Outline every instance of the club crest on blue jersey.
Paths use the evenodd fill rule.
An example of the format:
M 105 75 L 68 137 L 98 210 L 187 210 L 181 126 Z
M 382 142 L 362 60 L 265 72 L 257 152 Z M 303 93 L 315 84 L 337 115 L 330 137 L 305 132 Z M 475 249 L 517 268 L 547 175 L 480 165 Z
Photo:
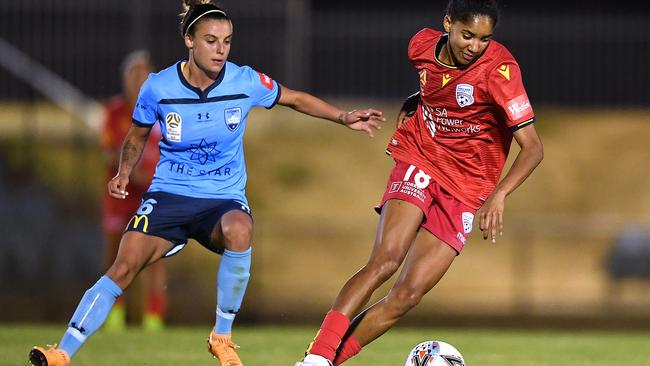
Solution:
M 238 107 L 234 108 L 224 109 L 224 120 L 227 126 L 231 131 L 235 131 L 241 123 L 242 116 L 242 112 L 241 108 Z

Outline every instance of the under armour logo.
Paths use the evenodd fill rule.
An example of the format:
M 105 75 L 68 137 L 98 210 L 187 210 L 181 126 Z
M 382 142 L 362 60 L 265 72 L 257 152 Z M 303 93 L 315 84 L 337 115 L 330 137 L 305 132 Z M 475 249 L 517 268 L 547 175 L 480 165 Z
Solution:
M 71 327 L 77 330 L 83 334 L 86 332 L 85 328 L 82 327 L 78 327 L 75 322 L 73 322 L 70 324 L 70 328 Z

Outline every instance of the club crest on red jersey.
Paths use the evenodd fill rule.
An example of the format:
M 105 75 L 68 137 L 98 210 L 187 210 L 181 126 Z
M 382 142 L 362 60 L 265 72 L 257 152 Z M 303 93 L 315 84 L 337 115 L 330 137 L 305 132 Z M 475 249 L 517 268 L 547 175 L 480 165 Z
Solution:
M 462 108 L 470 105 L 474 103 L 474 99 L 473 95 L 474 87 L 469 84 L 458 84 L 456 87 L 456 98 L 458 105 Z
M 470 212 L 463 212 L 461 216 L 462 220 L 463 228 L 465 234 L 469 234 L 472 230 L 474 216 L 475 215 Z

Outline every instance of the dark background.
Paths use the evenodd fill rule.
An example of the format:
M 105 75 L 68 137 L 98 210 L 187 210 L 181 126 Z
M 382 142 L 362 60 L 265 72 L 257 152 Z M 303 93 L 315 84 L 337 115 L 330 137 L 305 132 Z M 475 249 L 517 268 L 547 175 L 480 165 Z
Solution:
M 333 97 L 400 98 L 411 93 L 416 87 L 416 77 L 406 58 L 406 48 L 409 38 L 422 27 L 440 28 L 446 1 L 299 1 L 221 1 L 235 23 L 235 35 L 231 58 L 234 63 L 251 65 L 291 87 Z M 650 65 L 648 8 L 643 2 L 623 2 L 503 1 L 501 19 L 494 38 L 507 45 L 522 67 L 526 87 L 532 100 L 539 104 L 586 106 L 595 104 L 617 106 L 643 106 L 649 103 Z M 137 46 L 152 51 L 160 69 L 187 55 L 177 29 L 180 0 L 103 1 L 67 0 L 36 1 L 29 0 L 19 2 L 3 1 L 0 5 L 0 36 L 71 82 L 92 97 L 101 98 L 114 93 L 120 88 L 116 67 L 124 55 Z M 38 98 L 38 94 L 11 75 L 0 70 L 0 98 L 11 99 Z

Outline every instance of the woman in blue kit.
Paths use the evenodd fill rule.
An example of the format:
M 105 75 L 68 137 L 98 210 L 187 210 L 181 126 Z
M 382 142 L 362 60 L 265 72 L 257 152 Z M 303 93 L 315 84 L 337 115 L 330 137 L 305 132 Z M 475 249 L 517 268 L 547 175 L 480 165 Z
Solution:
M 32 365 L 65 366 L 89 336 L 101 326 L 115 301 L 132 282 L 141 269 L 163 257 L 169 256 L 181 250 L 189 238 L 193 238 L 210 250 L 222 254 L 217 280 L 217 298 L 216 323 L 208 339 L 209 350 L 225 366 L 242 366 L 231 338 L 232 323 L 241 305 L 249 277 L 253 223 L 250 210 L 244 192 L 247 179 L 243 151 L 243 137 L 249 111 L 256 106 L 271 108 L 276 104 L 287 106 L 306 114 L 335 122 L 370 135 L 383 119 L 381 112 L 370 109 L 346 112 L 309 94 L 286 88 L 269 77 L 246 66 L 241 67 L 227 61 L 231 45 L 233 26 L 226 12 L 209 2 L 184 0 L 185 10 L 182 14 L 181 31 L 190 57 L 158 73 L 150 75 L 142 87 L 133 114 L 133 124 L 123 143 L 118 174 L 108 184 L 109 193 L 113 198 L 124 199 L 128 194 L 129 175 L 139 159 L 151 128 L 156 123 L 160 123 L 163 135 L 159 144 L 160 158 L 151 186 L 142 199 L 142 204 L 127 226 L 115 261 L 106 273 L 85 293 L 71 319 L 58 347 L 48 348 L 34 347 L 29 354 Z

